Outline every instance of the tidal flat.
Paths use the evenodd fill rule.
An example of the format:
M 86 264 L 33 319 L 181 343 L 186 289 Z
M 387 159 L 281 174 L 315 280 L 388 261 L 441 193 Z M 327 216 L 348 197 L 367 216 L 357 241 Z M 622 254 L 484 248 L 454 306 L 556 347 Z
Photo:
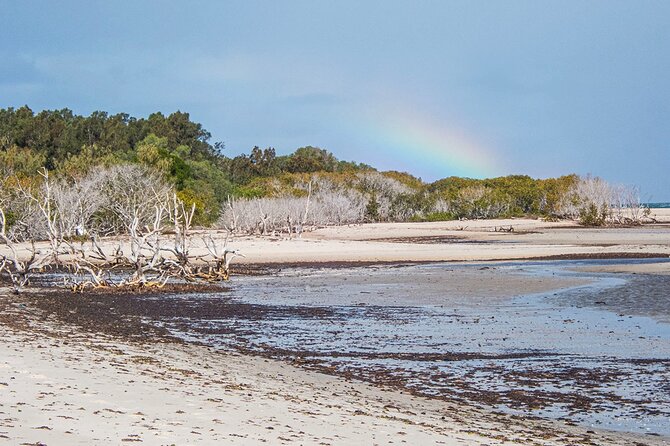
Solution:
M 285 268 L 265 275 L 239 276 L 223 290 L 201 293 L 89 296 L 85 299 L 42 298 L 34 303 L 57 312 L 66 320 L 87 324 L 88 329 L 104 329 L 106 320 L 127 336 L 141 338 L 167 335 L 189 343 L 205 345 L 225 353 L 238 353 L 288 362 L 301 367 L 451 403 L 532 419 L 549 419 L 590 429 L 614 430 L 648 438 L 670 439 L 670 333 L 668 297 L 670 293 L 669 276 L 617 274 L 582 270 L 597 267 L 664 262 L 668 260 L 625 260 L 616 260 L 449 263 L 356 267 Z
M 553 261 L 467 264 L 446 263 L 389 268 L 289 270 L 273 276 L 240 279 L 224 299 L 256 309 L 249 316 L 163 319 L 158 321 L 180 336 L 198 339 L 218 348 L 255 352 L 276 358 L 297 360 L 304 365 L 373 382 L 408 389 L 416 394 L 466 402 L 495 410 L 522 415 L 554 418 L 587 426 L 670 437 L 670 333 L 668 301 L 670 282 L 665 276 L 628 276 L 573 271 L 574 267 L 617 263 L 613 261 Z M 199 297 L 185 305 L 204 303 Z M 257 311 L 268 312 L 263 318 L 253 314 Z M 220 299 L 215 294 L 205 299 Z

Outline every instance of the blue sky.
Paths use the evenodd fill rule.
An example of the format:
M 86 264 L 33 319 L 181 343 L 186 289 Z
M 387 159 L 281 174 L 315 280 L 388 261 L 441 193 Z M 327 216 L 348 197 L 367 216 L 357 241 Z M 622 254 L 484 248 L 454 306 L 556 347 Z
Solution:
M 212 133 L 214 141 L 224 141 L 230 156 L 255 146 L 273 146 L 282 154 L 304 145 L 321 146 L 341 158 L 365 162 L 383 169 L 405 170 L 430 181 L 453 174 L 478 177 L 519 173 L 542 177 L 574 173 L 599 175 L 613 182 L 640 185 L 645 199 L 670 202 L 670 26 L 670 2 L 664 1 L 362 1 L 58 1 L 0 1 L 0 107 L 28 105 L 35 110 L 67 107 L 85 115 L 97 109 L 143 116 L 155 111 L 186 111 Z

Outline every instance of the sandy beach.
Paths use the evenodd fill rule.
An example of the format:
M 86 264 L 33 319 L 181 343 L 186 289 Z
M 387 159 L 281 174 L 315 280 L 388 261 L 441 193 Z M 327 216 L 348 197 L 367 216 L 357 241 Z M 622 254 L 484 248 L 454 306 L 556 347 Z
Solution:
M 619 228 L 585 228 L 576 226 L 573 222 L 550 222 L 528 219 L 455 221 L 428 223 L 383 223 L 325 228 L 303 234 L 302 238 L 291 240 L 270 237 L 263 239 L 240 237 L 231 241 L 231 245 L 242 250 L 248 256 L 240 263 L 298 263 L 333 262 L 470 261 L 573 257 L 670 256 L 670 211 L 666 209 L 656 209 L 653 217 L 660 223 L 641 227 Z
M 414 396 L 404 391 L 319 372 L 269 358 L 216 351 L 210 347 L 186 343 L 158 331 L 139 337 L 130 335 L 133 329 L 113 324 L 92 326 L 79 306 L 59 309 L 36 304 L 38 289 L 16 297 L 3 288 L 0 297 L 0 444 L 40 444 L 53 445 L 142 443 L 151 445 L 216 444 L 412 444 L 480 445 L 509 444 L 559 445 L 578 444 L 647 445 L 668 444 L 668 438 L 606 431 L 530 417 L 506 415 L 470 405 Z M 247 256 L 239 263 L 280 267 L 291 263 L 316 268 L 349 261 L 353 264 L 452 261 L 495 261 L 535 258 L 667 257 L 670 253 L 670 213 L 658 212 L 658 224 L 639 227 L 594 229 L 575 227 L 573 223 L 521 220 L 391 224 L 379 224 L 319 229 L 292 240 L 275 237 L 236 237 L 229 243 Z M 492 264 L 481 269 L 449 272 L 423 298 L 427 304 L 437 304 L 442 294 L 467 300 L 470 296 L 494 300 L 513 295 L 538 293 L 585 284 L 583 279 L 567 277 L 541 277 L 506 273 Z M 592 271 L 662 275 L 670 273 L 670 262 L 592 267 Z M 339 286 L 339 281 L 350 279 L 357 286 L 365 286 L 365 279 L 353 269 L 350 276 L 323 283 L 324 288 Z M 352 297 L 346 304 L 385 304 L 378 295 Z M 385 281 L 389 288 L 401 287 L 412 279 L 400 274 Z
M 598 228 L 581 227 L 570 221 L 554 222 L 532 219 L 481 220 L 416 223 L 379 223 L 318 228 L 290 238 L 285 235 L 252 236 L 236 235 L 229 237 L 228 246 L 241 251 L 246 257 L 236 259 L 234 264 L 300 264 L 311 265 L 338 262 L 355 263 L 460 261 L 485 261 L 523 259 L 567 258 L 662 257 L 670 256 L 670 209 L 655 209 L 652 215 L 657 223 L 642 226 Z M 220 243 L 229 235 L 224 231 L 194 231 L 190 253 L 194 256 L 208 255 L 202 238 L 211 236 Z M 128 251 L 128 245 L 124 239 L 106 238 L 101 243 L 102 248 L 111 252 L 119 245 Z M 20 255 L 29 256 L 29 245 L 25 244 L 19 248 Z M 35 244 L 38 251 L 47 247 L 45 242 Z M 6 246 L 0 246 L 1 254 L 7 251 Z
M 347 262 L 452 261 L 473 261 L 565 257 L 670 255 L 670 210 L 658 209 L 654 215 L 659 224 L 651 226 L 626 228 L 581 228 L 570 222 L 550 222 L 526 219 L 459 221 L 427 223 L 383 223 L 325 228 L 303 234 L 301 238 L 290 241 L 272 237 L 261 240 L 242 237 L 233 240 L 230 244 L 248 254 L 240 263 L 300 263 L 340 261 Z

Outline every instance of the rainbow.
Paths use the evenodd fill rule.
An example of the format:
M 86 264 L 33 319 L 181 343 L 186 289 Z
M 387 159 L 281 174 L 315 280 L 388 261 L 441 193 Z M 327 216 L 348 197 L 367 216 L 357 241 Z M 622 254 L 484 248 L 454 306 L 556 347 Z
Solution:
M 486 147 L 472 135 L 461 129 L 438 121 L 431 117 L 413 114 L 384 111 L 386 112 L 370 114 L 357 126 L 364 134 L 366 147 L 373 148 L 384 154 L 386 159 L 384 163 L 391 169 L 425 174 L 428 179 L 436 179 L 452 176 L 460 176 L 474 178 L 486 178 L 503 174 L 507 170 L 494 151 Z

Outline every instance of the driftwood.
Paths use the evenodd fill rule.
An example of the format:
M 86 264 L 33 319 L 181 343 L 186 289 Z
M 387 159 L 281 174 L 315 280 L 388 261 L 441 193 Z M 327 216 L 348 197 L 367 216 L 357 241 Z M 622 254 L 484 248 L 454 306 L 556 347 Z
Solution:
M 0 243 L 7 246 L 8 253 L 0 256 L 0 274 L 8 275 L 17 293 L 28 284 L 33 274 L 51 266 L 59 266 L 74 273 L 63 283 L 76 293 L 99 288 L 162 288 L 169 280 L 175 280 L 215 282 L 230 279 L 230 265 L 234 258 L 243 256 L 239 251 L 228 247 L 229 233 L 222 242 L 217 243 L 211 235 L 202 239 L 208 254 L 196 257 L 190 254 L 192 242 L 191 228 L 195 206 L 187 207 L 174 194 L 169 201 L 157 195 L 155 200 L 153 221 L 149 224 L 142 226 L 137 212 L 129 221 L 126 228 L 130 247 L 124 248 L 120 243 L 111 248 L 103 246 L 95 233 L 87 238 L 80 236 L 78 245 L 65 239 L 55 230 L 49 230 L 49 236 L 53 238 L 46 249 L 38 250 L 32 241 L 29 258 L 20 257 L 17 243 L 7 235 L 7 222 L 4 211 L 0 207 Z M 65 260 L 57 255 L 69 252 L 71 259 Z M 43 215 L 48 217 L 50 210 L 45 205 Z M 63 251 L 60 247 L 65 244 L 69 251 Z M 53 223 L 52 228 L 56 228 L 57 219 Z
M 31 275 L 35 272 L 42 270 L 51 263 L 53 255 L 37 250 L 34 242 L 31 242 L 31 256 L 26 260 L 21 260 L 14 242 L 7 236 L 6 229 L 6 216 L 3 209 L 0 208 L 0 239 L 9 249 L 9 256 L 5 255 L 0 255 L 0 273 L 6 272 L 10 279 L 14 288 L 15 293 L 19 292 L 29 283 Z
M 218 244 L 211 236 L 202 239 L 208 254 L 203 256 L 194 256 L 190 254 L 192 243 L 191 226 L 196 206 L 186 207 L 174 194 L 170 200 L 164 201 L 165 205 L 160 205 L 161 201 L 157 199 L 153 224 L 140 229 L 137 218 L 133 220 L 127 229 L 130 239 L 130 252 L 126 255 L 119 244 L 112 255 L 107 255 L 96 238 L 92 238 L 92 256 L 105 266 L 96 266 L 84 259 L 77 259 L 76 270 L 88 273 L 90 280 L 75 283 L 72 288 L 77 291 L 91 287 L 96 288 L 102 287 L 161 288 L 170 280 L 184 280 L 188 282 L 204 281 L 209 282 L 228 280 L 230 276 L 230 264 L 235 257 L 243 256 L 239 251 L 228 248 L 229 233 L 222 244 Z M 114 282 L 108 276 L 111 269 L 121 267 L 130 268 L 133 272 L 129 278 Z M 173 233 L 171 239 L 166 235 L 165 222 L 170 224 Z
M 242 254 L 227 247 L 228 237 L 220 244 L 211 239 L 204 241 L 208 254 L 196 258 L 191 253 L 192 238 L 191 229 L 196 205 L 186 206 L 176 195 L 173 189 L 157 173 L 134 166 L 117 166 L 95 172 L 82 179 L 52 178 L 46 169 L 39 169 L 39 184 L 16 182 L 10 197 L 0 195 L 0 260 L 0 275 L 10 280 L 17 292 L 27 285 L 34 274 L 52 266 L 64 269 L 72 273 L 64 283 L 76 291 L 112 287 L 163 287 L 169 280 L 204 281 L 228 280 L 231 260 Z M 101 243 L 98 235 L 106 232 L 108 228 L 113 228 L 114 233 L 127 235 L 128 244 L 109 245 Z M 3 207 L 7 204 L 22 211 L 11 213 L 17 221 L 9 222 Z M 92 214 L 101 209 L 106 211 L 105 217 L 109 222 L 91 221 Z M 18 243 L 25 240 L 31 241 L 27 252 Z M 36 238 L 46 240 L 38 248 L 34 242 Z M 95 225 L 89 233 L 86 224 Z M 230 198 L 229 207 L 233 210 L 233 202 Z

